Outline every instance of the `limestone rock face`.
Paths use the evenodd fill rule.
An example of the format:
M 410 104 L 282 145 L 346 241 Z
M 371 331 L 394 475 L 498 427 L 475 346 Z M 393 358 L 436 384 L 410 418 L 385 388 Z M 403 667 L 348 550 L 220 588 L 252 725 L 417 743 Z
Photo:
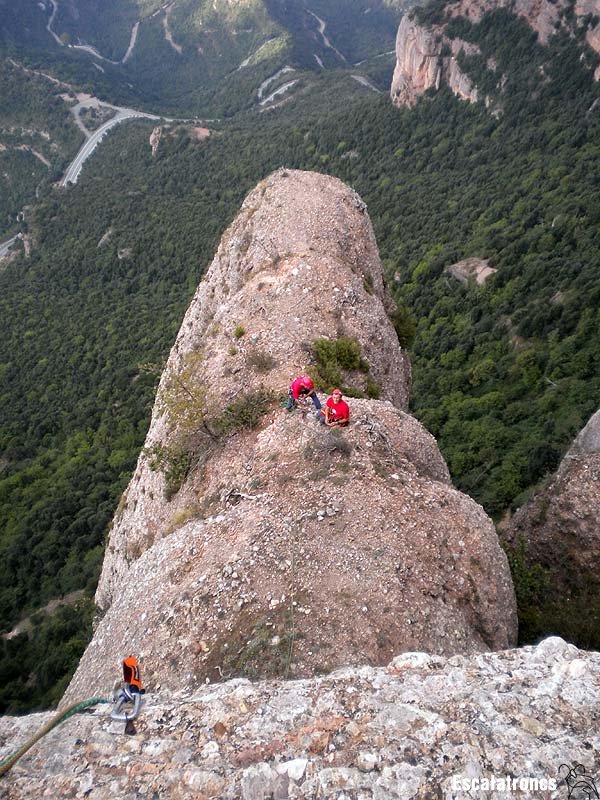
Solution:
M 558 591 L 570 592 L 580 586 L 600 587 L 600 445 L 600 410 L 594 414 L 580 433 L 547 486 L 539 492 L 513 516 L 505 532 L 506 539 L 514 546 L 523 540 L 527 557 L 551 570 L 553 583 Z
M 434 439 L 405 411 L 411 370 L 384 309 L 388 303 L 375 241 L 365 206 L 354 192 L 335 179 L 310 173 L 279 171 L 258 185 L 223 238 L 219 250 L 188 311 L 162 377 L 146 445 L 114 521 L 96 598 L 104 615 L 65 696 L 65 702 L 85 694 L 108 691 L 120 658 L 132 651 L 141 658 L 149 686 L 195 689 L 204 682 L 240 674 L 306 676 L 344 664 L 386 664 L 393 654 L 418 648 L 445 654 L 508 647 L 516 638 L 515 600 L 507 562 L 492 525 L 480 506 L 454 489 Z M 269 399 L 268 390 L 285 394 L 291 378 L 312 369 L 309 343 L 317 337 L 341 337 L 359 341 L 371 381 L 379 385 L 381 400 L 350 400 L 352 426 L 331 431 Z M 159 453 L 183 442 L 193 456 L 170 497 L 165 469 L 156 469 Z M 216 422 L 223 409 L 239 417 L 252 412 L 260 397 L 268 399 L 258 409 L 256 427 L 223 431 Z M 359 385 L 366 379 L 364 369 L 344 378 Z
M 152 151 L 152 155 L 155 156 L 157 152 L 159 144 L 161 140 L 162 136 L 162 130 L 161 126 L 158 126 L 153 129 L 149 138 L 149 142 Z
M 574 440 L 573 444 L 568 452 L 567 457 L 575 458 L 576 457 L 592 457 L 600 454 L 600 409 L 590 419 L 586 425 Z
M 434 26 L 430 29 L 420 26 L 406 14 L 401 21 L 396 40 L 396 50 L 397 60 L 392 81 L 391 94 L 394 104 L 398 106 L 414 105 L 419 96 L 432 87 L 437 91 L 444 82 L 460 97 L 475 102 L 479 99 L 478 93 L 471 81 L 459 68 L 456 58 L 461 49 L 470 54 L 479 51 L 475 46 L 457 39 L 449 40 L 444 37 L 443 26 Z M 452 54 L 448 56 L 442 56 L 444 45 L 449 46 Z
M 407 408 L 410 383 L 410 361 L 398 345 L 398 339 L 384 309 L 393 307 L 384 287 L 381 265 L 371 223 L 362 200 L 340 181 L 313 173 L 281 170 L 259 184 L 248 196 L 234 222 L 224 234 L 216 255 L 189 307 L 162 376 L 145 449 L 173 440 L 178 428 L 190 422 L 172 417 L 186 415 L 168 408 L 165 399 L 189 387 L 197 397 L 206 394 L 202 405 L 216 414 L 243 392 L 266 388 L 286 394 L 291 380 L 311 368 L 307 344 L 320 337 L 351 337 L 357 340 L 370 367 L 369 375 L 380 389 L 381 398 L 390 400 L 399 408 Z M 133 561 L 170 527 L 175 514 L 198 502 L 198 474 L 194 474 L 170 504 L 164 501 L 165 477 L 150 468 L 151 460 L 142 452 L 132 481 L 116 514 L 96 598 L 98 605 L 104 610 L 121 591 L 121 582 Z M 171 405 L 181 405 L 177 397 Z
M 391 89 L 392 102 L 397 106 L 414 105 L 419 96 L 429 89 L 439 89 L 442 84 L 448 85 L 454 93 L 463 99 L 475 102 L 481 99 L 478 89 L 460 69 L 456 57 L 462 49 L 467 56 L 477 53 L 478 49 L 475 45 L 447 37 L 445 33 L 445 25 L 421 26 L 407 13 L 401 21 L 396 40 L 396 64 Z M 546 44 L 560 20 L 560 13 L 567 5 L 566 0 L 492 0 L 461 0 L 447 4 L 446 11 L 449 18 L 463 17 L 477 24 L 486 12 L 499 8 L 506 8 L 525 19 L 538 35 L 540 42 Z M 578 17 L 600 14 L 600 0 L 577 0 L 574 9 Z M 586 40 L 593 49 L 600 53 L 600 23 L 586 32 Z
M 555 637 L 536 646 L 499 653 L 444 658 L 419 652 L 399 655 L 386 667 L 345 668 L 320 678 L 252 683 L 241 679 L 199 689 L 196 693 L 166 692 L 148 694 L 134 735 L 124 736 L 110 722 L 107 705 L 70 718 L 38 743 L 1 782 L 5 800 L 51 797 L 89 797 L 95 800 L 113 800 L 118 797 L 219 798 L 223 800 L 262 800 L 266 798 L 374 798 L 378 800 L 429 800 L 433 797 L 567 797 L 568 787 L 560 782 L 560 764 L 582 764 L 590 779 L 599 779 L 597 755 L 600 751 L 600 654 L 583 652 Z M 45 724 L 50 714 L 0 718 L 0 760 L 13 751 Z M 554 790 L 524 789 L 471 792 L 460 789 L 463 779 L 492 780 L 512 777 L 554 781 Z

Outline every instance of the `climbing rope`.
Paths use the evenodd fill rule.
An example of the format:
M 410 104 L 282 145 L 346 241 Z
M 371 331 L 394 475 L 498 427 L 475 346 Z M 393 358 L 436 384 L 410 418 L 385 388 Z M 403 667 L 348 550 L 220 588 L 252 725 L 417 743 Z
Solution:
M 94 697 L 81 702 L 76 703 L 68 707 L 50 720 L 28 741 L 20 748 L 0 762 L 0 777 L 4 776 L 32 746 L 55 727 L 79 711 L 97 704 L 104 703 L 110 703 L 111 701 L 104 698 Z

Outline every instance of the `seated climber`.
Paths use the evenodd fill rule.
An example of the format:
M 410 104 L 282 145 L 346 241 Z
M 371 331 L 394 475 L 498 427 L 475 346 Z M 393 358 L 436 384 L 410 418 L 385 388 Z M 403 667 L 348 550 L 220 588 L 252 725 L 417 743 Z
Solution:
M 320 411 L 322 407 L 315 390 L 313 380 L 306 374 L 295 379 L 290 385 L 288 393 L 287 410 L 290 411 L 297 407 L 299 402 L 310 398 L 312 401 L 316 410 Z
M 318 415 L 319 421 L 329 427 L 344 427 L 349 424 L 350 414 L 349 406 L 342 398 L 342 394 L 341 390 L 337 388 L 333 390 L 332 394 L 327 400 L 324 410 L 319 411 Z

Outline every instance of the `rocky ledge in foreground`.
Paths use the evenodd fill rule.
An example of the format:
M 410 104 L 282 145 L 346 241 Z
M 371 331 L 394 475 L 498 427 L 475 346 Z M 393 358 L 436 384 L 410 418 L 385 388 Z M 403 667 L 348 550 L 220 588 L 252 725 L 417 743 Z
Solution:
M 396 657 L 387 668 L 344 668 L 324 677 L 297 681 L 252 683 L 240 679 L 206 687 L 192 694 L 149 694 L 133 735 L 113 734 L 107 706 L 100 706 L 92 713 L 71 718 L 36 745 L 0 783 L 0 797 L 11 800 L 47 797 L 132 800 L 136 798 L 263 800 L 270 798 L 318 798 L 400 800 L 443 798 L 567 798 L 568 786 L 537 790 L 466 791 L 464 781 L 534 779 L 540 786 L 558 784 L 560 764 L 582 764 L 592 778 L 600 776 L 600 654 L 582 652 L 560 639 L 551 637 L 535 647 L 447 659 L 413 652 Z M 34 733 L 50 715 L 0 719 L 0 759 Z

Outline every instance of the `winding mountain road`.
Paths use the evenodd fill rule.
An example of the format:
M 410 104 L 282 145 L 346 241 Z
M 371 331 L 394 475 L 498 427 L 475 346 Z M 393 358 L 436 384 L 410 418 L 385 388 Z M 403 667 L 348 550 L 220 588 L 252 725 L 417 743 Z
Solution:
M 267 87 L 274 81 L 284 74 L 296 71 L 292 66 L 286 65 L 275 73 L 263 81 L 260 85 L 257 91 L 257 97 L 260 103 L 263 99 L 264 93 Z
M 129 44 L 126 53 L 120 61 L 116 61 L 103 56 L 96 48 L 91 45 L 85 44 L 68 44 L 60 38 L 52 28 L 53 23 L 58 10 L 58 4 L 57 0 L 49 0 L 52 7 L 52 12 L 49 20 L 45 28 L 58 45 L 88 53 L 95 58 L 102 60 L 114 65 L 125 64 L 130 58 L 136 43 L 139 28 L 141 20 L 136 21 L 133 26 L 131 31 Z M 40 3 L 40 8 L 45 11 L 44 5 Z M 97 64 L 95 65 L 102 71 L 105 71 Z
M 370 80 L 363 76 L 352 74 L 350 77 L 362 85 L 368 88 L 377 93 L 381 93 L 381 90 L 376 87 Z
M 118 110 L 116 115 L 98 128 L 83 145 L 69 166 L 63 178 L 60 183 L 60 186 L 65 187 L 70 184 L 76 184 L 84 163 L 94 151 L 96 147 L 110 129 L 116 125 L 128 119 L 135 118 L 145 118 L 159 121 L 160 117 L 142 112 L 124 108 Z
M 12 246 L 17 240 L 21 236 L 15 235 L 10 239 L 0 244 L 0 258 L 5 257 L 9 252 Z
M 319 29 L 319 33 L 323 41 L 324 46 L 334 52 L 343 62 L 347 63 L 347 59 L 332 43 L 325 33 L 326 29 L 326 23 L 313 12 L 309 9 L 306 9 L 311 16 L 317 21 Z

